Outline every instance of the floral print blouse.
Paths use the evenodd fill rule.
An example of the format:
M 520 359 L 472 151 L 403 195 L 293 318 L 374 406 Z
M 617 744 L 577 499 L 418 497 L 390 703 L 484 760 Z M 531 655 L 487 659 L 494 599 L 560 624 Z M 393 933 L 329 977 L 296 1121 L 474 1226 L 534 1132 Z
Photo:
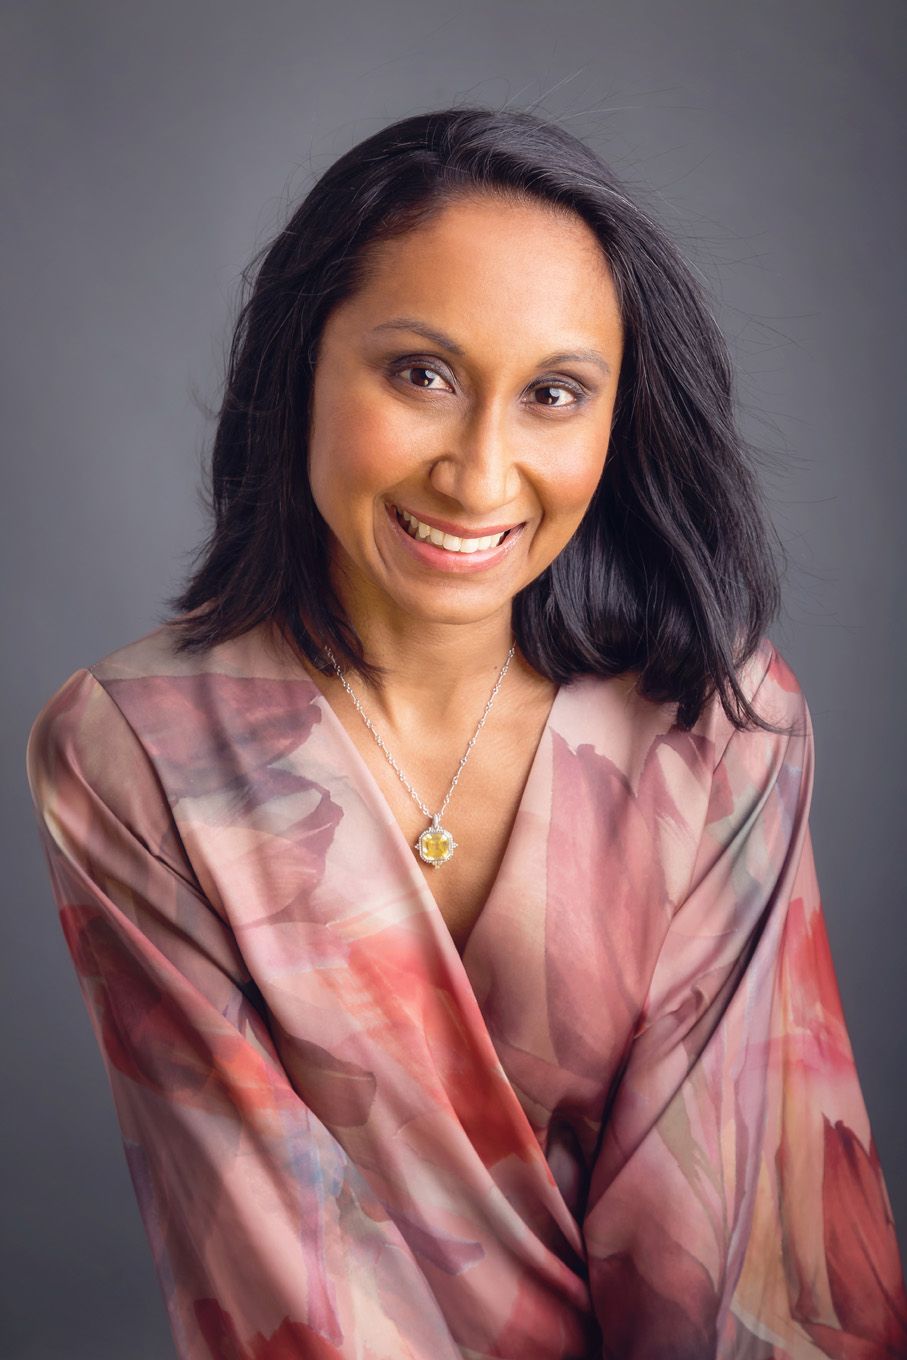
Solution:
M 767 637 L 741 671 L 746 693 L 786 734 L 735 730 L 715 698 L 690 732 L 677 728 L 674 708 L 640 699 L 628 678 L 582 677 L 559 688 L 531 768 L 500 872 L 461 956 L 432 895 L 432 871 L 420 863 L 345 727 L 290 650 L 264 624 L 199 656 L 178 655 L 165 625 L 72 674 L 38 713 L 28 739 L 27 768 L 56 908 L 107 1072 L 127 1160 L 180 1360 L 874 1360 L 907 1356 L 907 1302 L 890 1204 L 849 1042 L 820 900 L 808 823 L 814 760 L 812 720 L 796 676 Z

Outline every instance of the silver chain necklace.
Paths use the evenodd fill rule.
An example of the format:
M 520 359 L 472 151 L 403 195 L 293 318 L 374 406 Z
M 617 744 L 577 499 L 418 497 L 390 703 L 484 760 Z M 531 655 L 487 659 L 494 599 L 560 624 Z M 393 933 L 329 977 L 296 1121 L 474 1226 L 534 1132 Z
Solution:
M 487 718 L 515 651 L 515 642 L 509 649 L 506 659 L 473 735 L 470 740 L 439 810 L 433 814 L 428 806 L 423 802 L 394 759 L 355 695 L 329 647 L 323 648 L 342 684 L 385 756 L 424 814 L 431 819 L 430 825 L 422 832 L 413 846 L 423 862 L 439 867 L 452 857 L 457 844 L 452 835 L 440 822 L 463 768 L 470 755 L 479 733 Z

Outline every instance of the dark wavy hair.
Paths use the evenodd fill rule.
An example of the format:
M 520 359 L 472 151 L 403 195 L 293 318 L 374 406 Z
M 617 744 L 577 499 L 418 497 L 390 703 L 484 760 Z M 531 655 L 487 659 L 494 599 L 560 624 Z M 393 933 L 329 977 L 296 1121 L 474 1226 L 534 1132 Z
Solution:
M 767 515 L 734 415 L 731 364 L 724 340 L 692 273 L 662 227 L 633 202 L 610 169 L 591 148 L 559 126 L 525 110 L 461 107 L 407 117 L 366 138 L 340 157 L 315 183 L 286 224 L 243 272 L 243 299 L 233 335 L 204 500 L 213 524 L 184 589 L 164 602 L 182 615 L 161 620 L 176 630 L 178 651 L 204 650 L 269 618 L 315 667 L 330 670 L 323 646 L 378 686 L 385 671 L 370 662 L 328 579 L 327 527 L 310 494 L 306 456 L 311 394 L 320 337 L 330 312 L 368 278 L 371 246 L 416 228 L 462 194 L 491 193 L 515 201 L 533 200 L 579 216 L 595 233 L 610 267 L 624 328 L 624 348 L 609 448 L 599 483 L 579 527 L 555 560 L 513 599 L 513 634 L 534 669 L 561 684 L 580 674 L 637 673 L 636 690 L 655 703 L 677 703 L 676 722 L 689 729 L 715 690 L 732 724 L 778 730 L 754 710 L 737 671 L 752 655 L 781 602 L 777 560 L 785 554 Z

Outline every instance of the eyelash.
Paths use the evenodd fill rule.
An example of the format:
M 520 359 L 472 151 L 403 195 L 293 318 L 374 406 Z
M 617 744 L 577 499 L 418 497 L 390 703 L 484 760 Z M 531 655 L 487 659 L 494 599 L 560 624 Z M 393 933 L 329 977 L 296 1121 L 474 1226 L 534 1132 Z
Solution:
M 554 388 L 568 391 L 577 399 L 566 406 L 542 406 L 538 409 L 554 411 L 567 409 L 580 405 L 585 399 L 588 393 L 580 386 L 564 378 L 556 381 L 546 381 L 542 380 L 533 385 L 533 391 L 537 388 Z M 405 362 L 399 361 L 391 365 L 389 370 L 392 375 L 397 376 L 410 369 L 421 369 L 428 373 L 438 376 L 446 381 L 442 372 L 426 362 L 410 359 Z M 414 390 L 430 393 L 431 389 L 419 388 L 412 384 L 405 384 Z

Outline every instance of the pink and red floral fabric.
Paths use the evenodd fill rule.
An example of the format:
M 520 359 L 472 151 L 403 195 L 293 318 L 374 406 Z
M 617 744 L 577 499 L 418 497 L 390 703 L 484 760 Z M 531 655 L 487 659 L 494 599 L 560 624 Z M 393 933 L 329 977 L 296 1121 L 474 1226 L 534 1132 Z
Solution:
M 640 700 L 628 678 L 584 677 L 557 691 L 496 883 L 460 957 L 432 895 L 430 882 L 343 725 L 292 654 L 263 626 L 200 657 L 178 656 L 165 626 L 72 674 L 37 715 L 28 740 L 28 774 L 60 919 L 107 1072 L 131 1175 L 180 1360 L 798 1360 L 892 1360 L 907 1353 L 907 1301 L 890 1205 L 847 1034 L 820 899 L 807 820 L 813 781 L 813 729 L 797 677 L 767 637 L 743 671 L 748 694 L 791 735 L 735 731 L 715 699 L 690 733 L 677 729 L 671 708 Z

